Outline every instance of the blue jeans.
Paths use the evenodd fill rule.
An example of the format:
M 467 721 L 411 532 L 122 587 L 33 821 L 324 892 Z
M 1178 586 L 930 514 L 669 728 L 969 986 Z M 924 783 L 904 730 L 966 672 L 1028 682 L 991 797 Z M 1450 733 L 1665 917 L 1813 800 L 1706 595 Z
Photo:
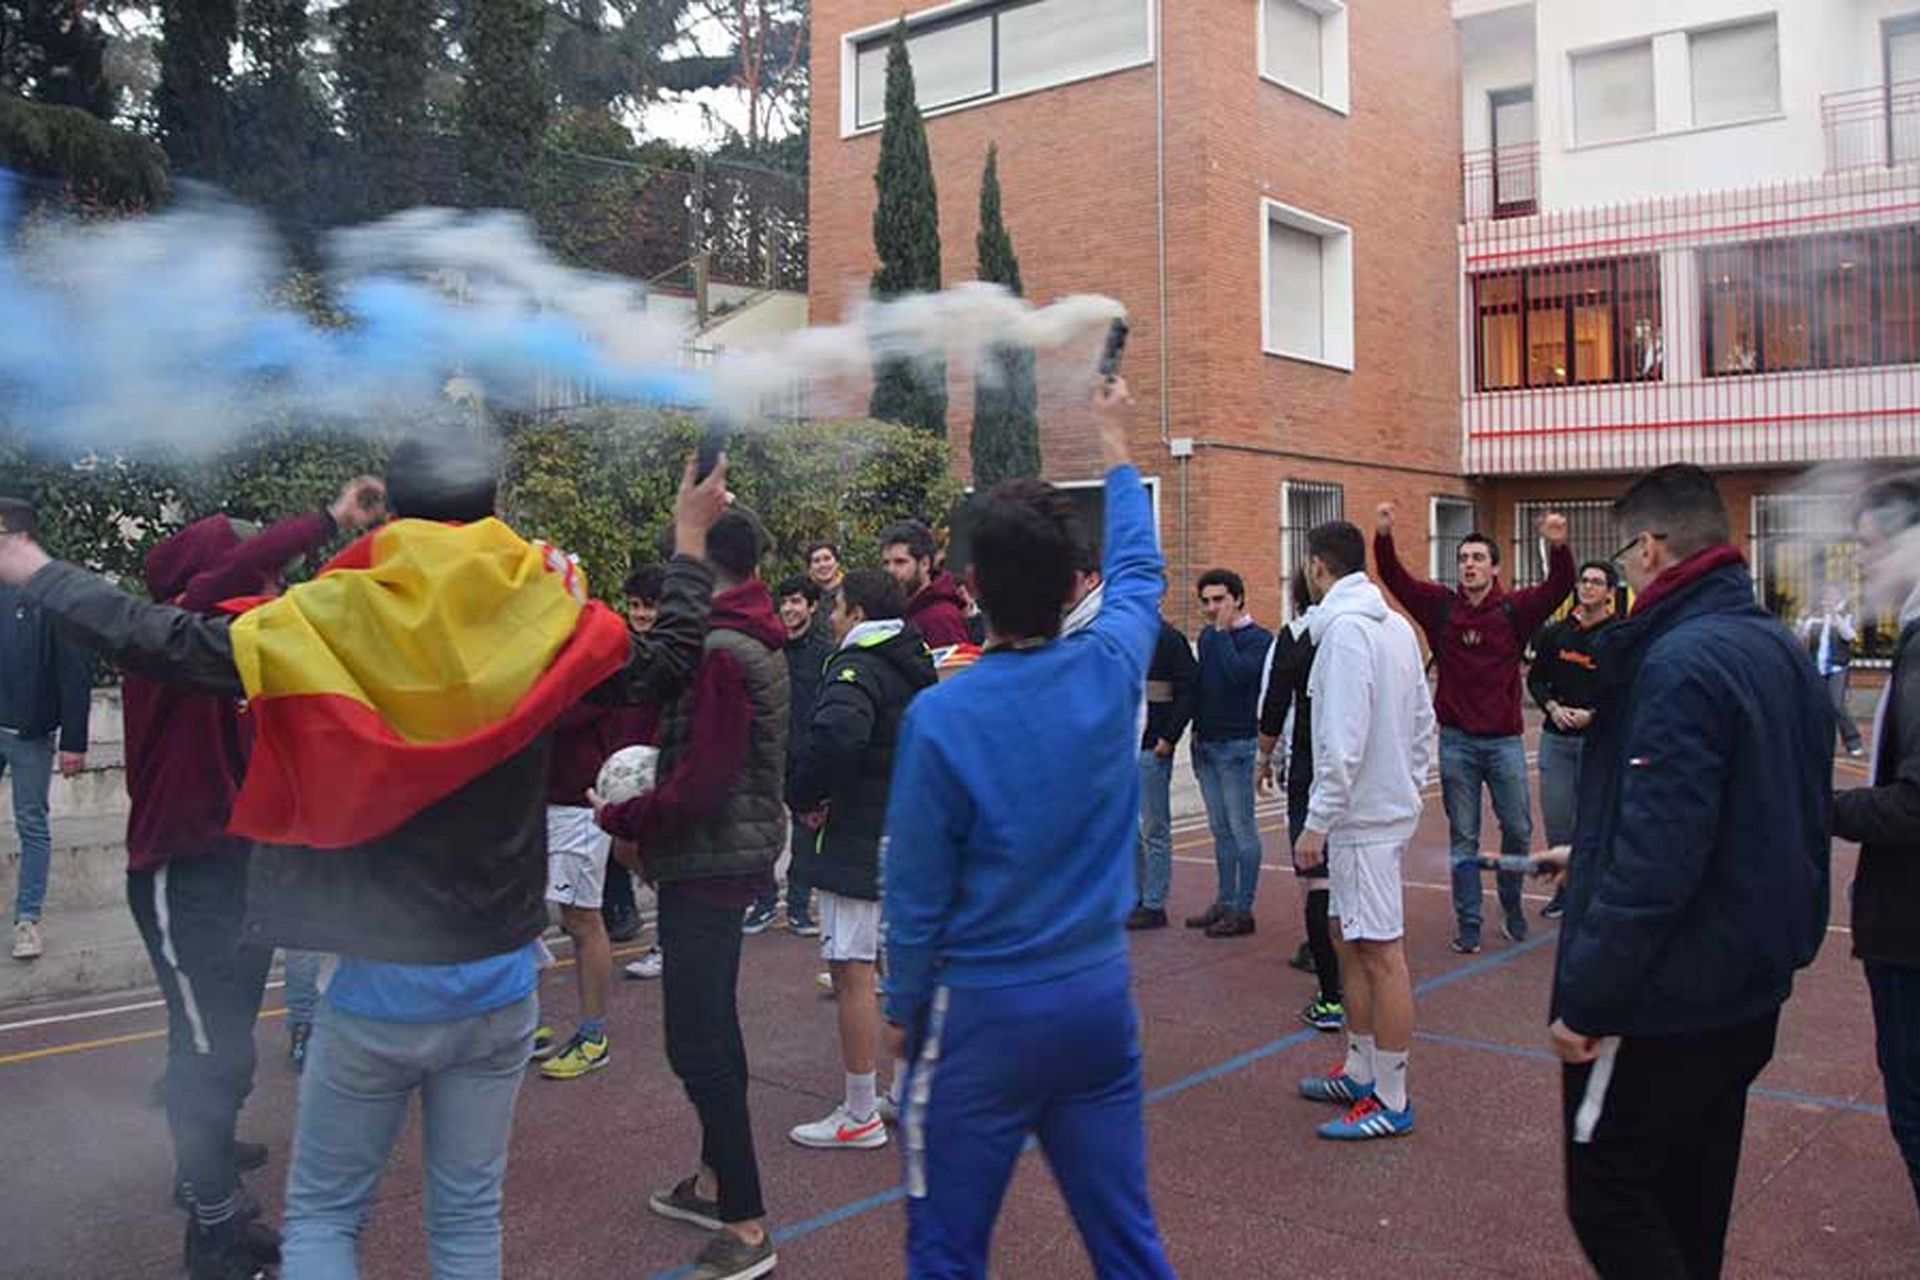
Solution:
M 1912 1182 L 1916 1203 L 1920 1205 L 1920 969 L 1869 962 L 1865 966 L 1875 1018 L 1878 1063 L 1882 1072 L 1890 1124 Z
M 325 957 L 323 953 L 293 950 L 284 952 L 284 1000 L 289 1026 L 312 1023 L 319 1003 L 318 977 Z
M 1860 751 L 1863 747 L 1863 738 L 1848 704 L 1848 690 L 1850 679 L 1850 668 L 1828 673 L 1824 678 L 1835 713 L 1836 728 L 1846 749 L 1850 752 Z
M 56 743 L 51 736 L 26 740 L 13 733 L 0 731 L 0 772 L 11 773 L 12 807 L 19 845 L 19 871 L 14 921 L 39 921 L 46 892 L 51 858 L 49 797 Z
M 1172 859 L 1170 793 L 1173 757 L 1160 758 L 1151 748 L 1140 752 L 1138 758 L 1138 773 L 1141 791 L 1141 808 L 1136 863 L 1138 905 L 1150 909 L 1164 909 L 1170 884 Z
M 1479 737 L 1451 728 L 1441 729 L 1440 758 L 1443 798 L 1451 835 L 1451 881 L 1458 928 L 1462 938 L 1478 941 L 1482 923 L 1482 880 L 1478 864 L 1482 815 L 1481 785 L 1490 792 L 1501 833 L 1501 855 L 1526 857 L 1530 848 L 1532 825 L 1523 737 Z M 1499 872 L 1497 881 L 1500 903 L 1509 920 L 1522 921 L 1522 875 Z
M 1585 742 L 1584 737 L 1543 732 L 1538 753 L 1540 803 L 1548 846 L 1571 845 L 1576 827 L 1579 777 Z
M 992 1227 L 1028 1137 L 1037 1137 L 1098 1276 L 1146 1280 L 1172 1280 L 1152 1209 L 1147 1172 L 1138 1019 L 1129 988 L 1130 969 L 1123 958 L 1053 980 L 986 989 L 941 988 L 910 1073 L 904 1122 L 908 1191 L 908 1273 L 917 1280 L 985 1280 Z
M 325 1001 L 319 1010 L 302 1084 L 286 1201 L 283 1280 L 351 1280 L 358 1275 L 357 1242 L 369 1205 L 416 1091 L 421 1097 L 426 1215 L 433 1280 L 498 1280 L 502 1273 L 501 1230 L 502 1187 L 516 1096 L 525 1073 L 539 1008 L 536 995 L 503 1008 L 451 1022 L 413 1024 L 376 1021 L 344 1013 Z
M 1193 743 L 1193 766 L 1200 787 L 1214 843 L 1218 880 L 1217 904 L 1246 914 L 1252 911 L 1262 856 L 1261 839 L 1255 815 L 1254 771 L 1257 745 L 1254 738 L 1208 741 L 1196 738 Z

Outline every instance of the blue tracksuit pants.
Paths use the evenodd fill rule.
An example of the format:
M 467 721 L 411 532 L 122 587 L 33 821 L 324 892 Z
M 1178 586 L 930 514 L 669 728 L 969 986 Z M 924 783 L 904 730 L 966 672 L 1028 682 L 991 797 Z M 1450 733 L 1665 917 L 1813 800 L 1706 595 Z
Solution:
M 1029 1133 L 1037 1137 L 1101 1280 L 1172 1280 L 1148 1197 L 1138 1021 L 1130 993 L 1130 966 L 1123 959 L 1055 980 L 987 989 L 941 988 L 927 1022 L 907 1085 L 908 1268 L 915 1280 L 970 1280 L 987 1276 L 990 1235 L 1009 1181 Z

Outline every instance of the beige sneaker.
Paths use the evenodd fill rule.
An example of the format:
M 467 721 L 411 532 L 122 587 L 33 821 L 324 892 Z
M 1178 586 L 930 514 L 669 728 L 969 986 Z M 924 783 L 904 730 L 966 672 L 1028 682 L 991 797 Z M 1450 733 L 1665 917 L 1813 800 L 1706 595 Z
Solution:
M 39 927 L 36 921 L 21 920 L 15 923 L 13 935 L 12 958 L 19 961 L 33 960 L 43 956 L 43 943 Z

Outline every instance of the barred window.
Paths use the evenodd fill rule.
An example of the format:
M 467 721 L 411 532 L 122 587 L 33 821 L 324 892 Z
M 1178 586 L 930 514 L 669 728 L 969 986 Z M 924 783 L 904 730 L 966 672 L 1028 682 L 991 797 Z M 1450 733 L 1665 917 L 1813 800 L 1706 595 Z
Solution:
M 1607 499 L 1560 501 L 1525 501 L 1516 503 L 1512 554 L 1504 578 L 1512 588 L 1531 586 L 1544 581 L 1547 552 L 1545 543 L 1535 531 L 1539 520 L 1551 511 L 1566 515 L 1569 526 L 1569 547 L 1577 564 L 1590 560 L 1605 560 L 1618 548 L 1611 513 L 1613 502 Z
M 1845 494 L 1756 495 L 1753 506 L 1752 527 L 1756 584 L 1762 605 L 1791 628 L 1818 609 L 1827 586 L 1839 586 L 1857 618 L 1860 632 L 1857 654 L 1866 661 L 1890 661 L 1900 632 L 1897 618 L 1892 611 L 1874 615 L 1865 610 L 1851 497 Z
M 1280 564 L 1283 580 L 1289 580 L 1295 569 L 1304 565 L 1307 558 L 1307 540 L 1309 532 L 1320 524 L 1345 518 L 1343 485 L 1331 483 L 1300 481 L 1285 481 L 1281 493 Z M 1281 616 L 1288 620 L 1293 616 L 1290 587 L 1283 587 Z

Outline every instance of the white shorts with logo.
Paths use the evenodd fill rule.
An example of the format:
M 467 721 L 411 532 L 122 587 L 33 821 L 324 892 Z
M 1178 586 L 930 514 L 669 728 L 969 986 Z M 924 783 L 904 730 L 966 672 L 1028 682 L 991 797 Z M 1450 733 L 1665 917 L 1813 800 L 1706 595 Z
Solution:
M 1404 891 L 1402 881 L 1402 864 L 1407 842 L 1403 840 L 1369 843 L 1329 841 L 1327 852 L 1330 898 L 1328 915 L 1337 917 L 1346 941 L 1395 941 L 1405 935 Z
M 547 901 L 561 905 L 591 910 L 601 909 L 612 838 L 597 825 L 592 809 L 583 807 L 547 806 L 548 862 Z
M 816 918 L 821 930 L 821 957 L 826 962 L 876 962 L 881 944 L 881 902 L 842 896 L 825 890 L 817 890 L 815 894 Z

